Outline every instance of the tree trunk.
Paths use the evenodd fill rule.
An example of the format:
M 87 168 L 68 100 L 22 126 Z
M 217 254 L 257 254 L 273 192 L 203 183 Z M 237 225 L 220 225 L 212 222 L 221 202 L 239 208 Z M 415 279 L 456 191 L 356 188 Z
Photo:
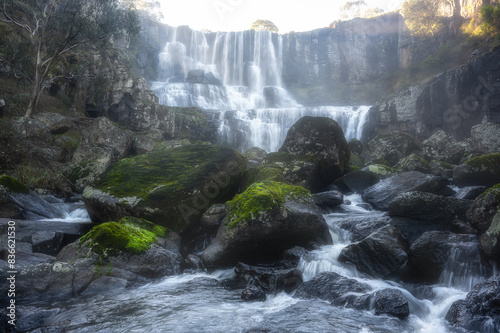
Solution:
M 45 76 L 43 75 L 42 54 L 43 41 L 41 37 L 37 44 L 37 49 L 35 71 L 35 76 L 33 84 L 33 89 L 30 97 L 30 101 L 26 113 L 24 117 L 31 118 L 35 112 L 38 106 L 39 102 L 43 89 L 43 83 Z

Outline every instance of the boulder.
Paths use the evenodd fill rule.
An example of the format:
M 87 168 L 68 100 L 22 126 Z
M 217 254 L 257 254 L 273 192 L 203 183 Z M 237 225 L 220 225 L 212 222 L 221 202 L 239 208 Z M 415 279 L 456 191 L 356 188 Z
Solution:
M 448 312 L 446 319 L 454 326 L 461 327 L 467 331 L 480 332 L 496 332 L 500 330 L 500 275 L 496 275 L 474 286 L 471 291 L 467 294 L 465 300 L 460 300 L 454 303 Z
M 421 157 L 415 154 L 410 155 L 405 157 L 400 160 L 394 167 L 396 169 L 403 172 L 410 171 L 416 171 L 427 174 L 431 173 L 431 165 L 428 161 Z
M 476 229 L 481 233 L 483 233 L 490 228 L 491 223 L 493 218 L 497 211 L 497 209 L 500 205 L 500 183 L 488 189 L 482 194 L 475 199 L 467 212 L 467 221 Z
M 287 177 L 290 181 L 288 183 L 299 185 L 306 185 L 296 178 L 294 173 L 295 169 L 291 170 L 278 162 L 275 164 L 267 164 L 248 168 L 243 175 L 243 179 L 241 183 L 241 190 L 243 191 L 247 189 L 251 184 L 266 181 L 287 182 Z M 298 181 L 298 184 L 295 182 Z
M 489 122 L 476 125 L 471 130 L 471 135 L 472 143 L 476 151 L 481 152 L 485 154 L 492 153 L 500 153 L 500 124 L 494 123 Z
M 355 138 L 351 138 L 348 143 L 350 151 L 355 154 L 359 156 L 362 155 L 364 148 L 364 147 L 363 143 L 359 140 Z
M 315 204 L 309 191 L 304 188 L 271 181 L 272 182 L 256 183 L 227 203 L 228 207 L 228 213 L 221 226 L 214 241 L 206 248 L 201 257 L 206 267 L 225 267 L 233 265 L 241 261 L 251 263 L 275 262 L 280 260 L 284 251 L 295 246 L 310 247 L 310 242 L 316 242 L 320 244 L 331 244 L 331 238 L 327 224 Z
M 492 259 L 500 263 L 500 207 L 494 216 L 489 228 L 482 236 L 481 234 L 480 240 L 481 246 L 485 253 Z
M 299 246 L 297 246 L 285 251 L 283 254 L 283 266 L 286 268 L 296 268 L 298 265 L 301 259 L 307 252 L 308 251 L 304 248 Z
M 469 159 L 469 160 L 455 168 L 453 175 L 453 179 L 456 185 L 460 187 L 467 186 L 483 186 L 490 187 L 496 184 L 500 183 L 500 153 L 493 153 Z
M 430 231 L 425 233 L 412 244 L 409 253 L 409 263 L 413 278 L 421 279 L 427 283 L 436 283 L 445 269 L 456 270 L 455 278 L 474 272 L 481 272 L 482 262 L 480 255 L 480 246 L 478 237 L 474 235 L 456 234 L 450 232 L 436 231 Z M 466 272 L 461 266 L 455 263 L 468 263 L 470 270 Z M 447 266 L 447 263 L 454 259 L 454 264 Z
M 292 185 L 301 186 L 309 190 L 314 193 L 324 190 L 326 185 L 318 176 L 318 166 L 319 160 L 316 156 L 310 155 L 302 155 L 298 156 L 287 153 L 279 152 L 271 153 L 264 158 L 262 167 L 257 167 L 255 171 L 249 170 L 251 172 L 257 172 L 254 179 L 271 180 L 285 182 Z M 250 177 L 245 177 L 250 179 Z
M 472 151 L 468 145 L 464 142 L 458 142 L 450 135 L 446 133 L 442 130 L 438 130 L 431 136 L 423 142 L 424 150 L 424 155 L 430 160 L 437 160 L 445 162 L 451 164 L 459 164 L 465 153 Z
M 326 209 L 332 209 L 344 203 L 344 197 L 342 193 L 338 191 L 335 190 L 324 192 L 313 194 L 313 199 L 316 205 L 321 208 Z
M 406 298 L 401 290 L 397 289 L 388 288 L 377 292 L 372 296 L 374 311 L 375 309 L 375 315 L 387 314 L 401 319 L 407 318 L 409 316 L 410 312 L 408 299 Z
M 146 132 L 138 133 L 134 136 L 132 143 L 132 150 L 135 155 L 139 155 L 153 150 L 158 144 L 164 140 L 163 134 L 160 130 L 157 129 Z
M 449 179 L 453 178 L 453 173 L 455 166 L 445 162 L 436 160 L 432 160 L 430 163 L 431 169 L 431 174 L 437 176 L 441 176 L 445 178 Z
M 367 144 L 362 156 L 363 160 L 367 162 L 379 159 L 388 161 L 391 166 L 396 164 L 404 157 L 421 150 L 422 146 L 421 142 L 417 139 L 406 133 L 397 131 L 393 131 L 392 133 L 384 135 L 378 135 Z
M 63 171 L 66 177 L 70 180 L 77 191 L 81 192 L 86 186 L 93 186 L 100 177 L 114 161 L 113 149 L 109 147 L 100 147 L 87 144 L 83 144 L 78 146 L 72 157 L 72 163 Z
M 42 122 L 36 119 L 32 118 L 27 118 L 23 117 L 16 120 L 12 123 L 12 129 L 16 138 L 26 138 L 38 140 L 44 142 L 50 142 L 53 138 L 48 127 Z
M 386 165 L 382 164 L 370 164 L 362 169 L 362 171 L 368 171 L 373 173 L 377 176 L 381 178 L 387 178 L 392 176 L 398 174 L 398 171 Z
M 172 149 L 160 149 L 135 157 L 124 159 L 113 165 L 102 177 L 95 188 L 87 187 L 82 195 L 89 214 L 93 222 L 98 223 L 117 220 L 125 216 L 134 216 L 143 218 L 167 227 L 177 232 L 182 231 L 193 222 L 198 223 L 204 211 L 213 204 L 229 198 L 235 193 L 246 165 L 246 159 L 234 150 L 213 145 L 195 144 Z
M 377 216 L 367 217 L 369 216 L 347 218 L 339 223 L 339 227 L 350 232 L 350 241 L 355 242 L 361 241 L 367 237 L 371 234 L 388 225 L 391 223 L 391 219 L 385 215 L 383 216 Z
M 481 186 L 469 186 L 458 189 L 458 191 L 452 196 L 458 199 L 461 199 L 474 200 L 480 195 L 485 192 L 486 188 L 487 187 Z
M 256 165 L 260 165 L 265 157 L 266 157 L 267 153 L 266 151 L 258 147 L 251 147 L 244 151 L 243 156 L 244 156 L 248 159 L 249 163 L 253 161 Z
M 416 171 L 409 171 L 383 180 L 365 190 L 362 195 L 363 200 L 373 205 L 375 208 L 388 211 L 390 202 L 399 194 L 410 191 L 417 191 L 433 193 L 439 195 L 450 195 L 454 193 L 447 185 L 447 180 L 440 177 L 430 175 L 426 175 Z
M 289 130 L 286 138 L 279 152 L 284 152 L 295 156 L 300 155 L 308 155 L 318 157 L 317 166 L 315 173 L 316 181 L 312 184 L 311 191 L 317 191 L 333 182 L 337 178 L 341 177 L 345 173 L 347 169 L 350 157 L 350 150 L 342 130 L 338 123 L 331 118 L 306 116 L 298 120 Z
M 339 262 L 346 262 L 355 265 L 358 270 L 373 277 L 379 278 L 384 277 L 398 270 L 408 259 L 408 245 L 406 241 L 397 230 L 392 226 L 386 226 L 370 235 L 361 241 L 349 245 L 342 250 L 338 258 Z
M 464 200 L 451 197 L 444 197 L 430 193 L 414 191 L 398 194 L 391 202 L 389 206 L 389 216 L 398 216 L 430 221 L 437 223 L 448 224 L 457 219 L 465 220 L 467 209 L 472 205 L 472 200 Z
M 348 173 L 335 181 L 335 185 L 342 189 L 343 191 L 350 192 L 361 193 L 369 187 L 373 186 L 375 184 L 379 181 L 379 177 L 376 173 L 366 170 L 359 170 Z

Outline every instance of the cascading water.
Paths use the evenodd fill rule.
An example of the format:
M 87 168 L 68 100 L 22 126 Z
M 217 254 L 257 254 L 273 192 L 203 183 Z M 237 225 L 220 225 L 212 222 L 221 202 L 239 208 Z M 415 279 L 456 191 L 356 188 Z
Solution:
M 331 118 L 339 122 L 348 140 L 352 138 L 362 139 L 362 130 L 367 118 L 369 107 L 335 107 L 331 106 L 303 107 L 296 103 L 283 86 L 282 77 L 282 65 L 283 45 L 281 36 L 265 31 L 253 31 L 206 33 L 192 31 L 186 27 L 172 28 L 170 39 L 159 56 L 159 81 L 152 83 L 152 88 L 158 96 L 161 104 L 182 107 L 195 106 L 215 112 L 214 118 L 218 127 L 219 143 L 228 144 L 241 151 L 254 146 L 259 147 L 269 152 L 277 151 L 285 139 L 288 129 L 299 119 L 304 116 L 318 116 Z

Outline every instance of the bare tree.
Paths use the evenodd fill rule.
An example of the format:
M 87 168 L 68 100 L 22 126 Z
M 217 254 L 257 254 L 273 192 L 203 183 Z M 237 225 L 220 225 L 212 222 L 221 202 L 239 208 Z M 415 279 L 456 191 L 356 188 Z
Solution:
M 61 56 L 79 49 L 92 46 L 98 49 L 105 49 L 107 44 L 113 38 L 119 38 L 126 33 L 138 33 L 138 21 L 134 12 L 120 6 L 117 0 L 4 0 L 0 0 L 0 21 L 5 22 L 16 28 L 29 43 L 34 72 L 29 78 L 33 86 L 28 107 L 25 116 L 32 117 L 38 106 L 46 78 L 55 64 Z

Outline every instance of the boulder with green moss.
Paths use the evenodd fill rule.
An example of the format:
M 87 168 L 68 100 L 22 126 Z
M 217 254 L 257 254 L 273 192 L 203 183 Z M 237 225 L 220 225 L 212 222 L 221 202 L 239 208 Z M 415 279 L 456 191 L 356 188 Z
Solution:
M 482 234 L 489 229 L 493 218 L 497 210 L 500 205 L 500 183 L 490 188 L 480 195 L 475 199 L 472 205 L 467 212 L 467 221 L 477 230 Z
M 419 140 L 404 132 L 395 131 L 384 135 L 378 135 L 367 144 L 362 156 L 363 160 L 368 163 L 375 160 L 380 159 L 387 160 L 391 166 L 395 165 L 400 160 L 404 157 L 416 152 L 421 151 L 422 145 Z
M 335 180 L 347 172 L 350 158 L 350 150 L 342 129 L 337 122 L 332 119 L 323 117 L 311 117 L 307 116 L 300 119 L 291 127 L 283 144 L 278 152 L 287 153 L 296 156 L 307 156 L 315 158 L 315 167 L 310 177 L 307 188 L 315 192 L 323 190 Z
M 439 130 L 423 142 L 424 148 L 424 155 L 430 160 L 438 160 L 453 164 L 459 164 L 465 153 L 470 153 L 473 149 L 470 144 L 464 141 L 462 142 L 458 142 L 450 135 L 441 130 Z
M 271 182 L 256 183 L 227 203 L 228 213 L 221 225 L 214 241 L 203 252 L 202 259 L 207 267 L 227 267 L 235 264 L 239 261 L 253 263 L 273 262 L 280 260 L 284 251 L 295 246 L 310 247 L 313 242 L 319 244 L 331 244 L 332 240 L 326 223 L 315 204 L 309 191 L 304 188 L 271 181 Z
M 429 162 L 420 156 L 414 154 L 405 157 L 400 160 L 394 167 L 396 169 L 402 172 L 411 171 L 417 171 L 423 173 L 431 173 L 431 166 Z
M 489 228 L 480 238 L 481 247 L 488 256 L 500 263 L 500 210 L 499 208 L 493 218 Z
M 207 144 L 195 144 L 172 149 L 158 149 L 142 155 L 124 159 L 114 164 L 101 178 L 95 187 L 87 187 L 82 195 L 92 221 L 98 223 L 119 219 L 125 216 L 131 216 L 140 217 L 151 221 L 159 225 L 165 226 L 176 232 L 182 231 L 193 222 L 198 222 L 203 212 L 215 203 L 222 202 L 234 196 L 246 166 L 246 159 L 233 149 Z
M 493 153 L 484 155 L 473 158 L 470 159 L 463 164 L 455 168 L 453 175 L 454 182 L 460 187 L 467 186 L 481 185 L 490 187 L 500 182 L 500 153 Z
M 247 169 L 244 174 L 241 187 L 242 191 L 246 190 L 251 184 L 265 181 L 269 181 L 286 182 L 284 171 L 285 167 L 277 164 L 270 164 L 272 165 L 267 165 L 252 167 Z
M 361 170 L 366 171 L 368 171 L 373 173 L 379 177 L 384 178 L 390 177 L 395 175 L 398 173 L 397 170 L 383 164 L 371 164 Z

